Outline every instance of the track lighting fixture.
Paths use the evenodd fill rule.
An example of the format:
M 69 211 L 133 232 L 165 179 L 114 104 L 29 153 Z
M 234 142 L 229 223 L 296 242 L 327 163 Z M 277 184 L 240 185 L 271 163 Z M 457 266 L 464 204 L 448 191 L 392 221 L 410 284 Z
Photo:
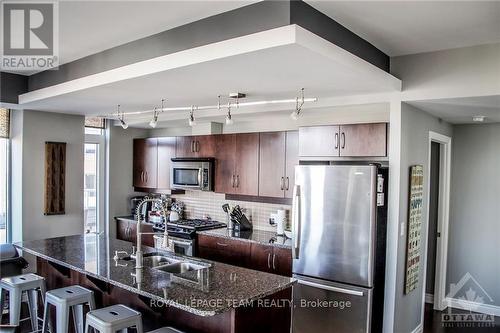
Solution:
M 196 122 L 194 114 L 194 111 L 219 110 L 225 109 L 227 106 L 227 111 L 225 119 L 225 124 L 230 125 L 234 123 L 231 112 L 233 108 L 248 107 L 258 107 L 267 105 L 290 104 L 295 103 L 295 109 L 290 115 L 291 119 L 298 120 L 301 114 L 303 105 L 307 102 L 316 102 L 318 98 L 304 98 L 304 87 L 300 91 L 300 95 L 292 99 L 269 100 L 247 101 L 240 102 L 239 100 L 246 97 L 246 94 L 242 93 L 232 93 L 228 95 L 230 101 L 222 107 L 221 100 L 221 95 L 218 96 L 218 101 L 217 105 L 189 106 L 164 107 L 164 99 L 162 99 L 161 108 L 157 107 L 153 109 L 128 112 L 127 113 L 120 111 L 120 106 L 118 105 L 117 114 L 113 113 L 103 117 L 117 119 L 124 129 L 128 128 L 128 125 L 125 121 L 125 116 L 135 117 L 140 115 L 153 113 L 149 125 L 152 128 L 156 128 L 160 113 L 167 111 L 178 112 L 189 111 L 188 122 L 190 126 L 195 126 Z
M 294 120 L 298 120 L 299 117 L 301 112 L 302 106 L 303 106 L 305 101 L 304 96 L 304 88 L 302 88 L 301 91 L 301 96 L 300 100 L 299 97 L 296 97 L 296 105 L 295 110 L 291 113 L 290 117 Z
M 196 107 L 192 106 L 191 105 L 191 109 L 190 114 L 188 119 L 188 123 L 191 127 L 196 125 L 196 121 L 194 117 L 194 108 Z
M 124 117 L 124 112 L 120 113 L 120 105 L 117 105 L 117 111 L 118 119 L 122 128 L 125 129 L 129 128 L 128 127 L 128 124 L 125 122 Z

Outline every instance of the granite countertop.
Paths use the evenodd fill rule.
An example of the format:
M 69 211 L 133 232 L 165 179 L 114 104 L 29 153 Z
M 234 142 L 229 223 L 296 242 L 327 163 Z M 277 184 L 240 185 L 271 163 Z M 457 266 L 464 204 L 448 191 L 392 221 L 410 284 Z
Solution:
M 214 229 L 202 231 L 197 231 L 197 234 L 199 234 L 217 237 L 233 239 L 250 242 L 263 244 L 264 245 L 270 245 L 278 247 L 291 249 L 292 245 L 291 239 L 284 237 L 286 236 L 279 235 L 278 236 L 276 232 L 272 231 L 261 230 L 255 229 L 251 231 L 247 231 L 237 232 L 233 230 L 229 230 L 226 228 L 221 228 L 217 229 Z
M 169 305 L 200 316 L 210 316 L 227 311 L 235 307 L 243 305 L 248 302 L 263 298 L 291 286 L 295 281 L 291 278 L 191 257 L 180 257 L 169 253 L 165 254 L 174 258 L 193 261 L 210 267 L 197 271 L 175 274 L 165 272 L 145 266 L 136 278 L 135 261 L 116 260 L 112 259 L 116 250 L 130 252 L 132 247 L 131 243 L 110 238 L 104 235 L 87 234 L 15 243 L 14 245 L 26 252 L 120 287 L 147 297 L 165 302 Z M 155 249 L 143 246 L 144 253 L 155 251 Z

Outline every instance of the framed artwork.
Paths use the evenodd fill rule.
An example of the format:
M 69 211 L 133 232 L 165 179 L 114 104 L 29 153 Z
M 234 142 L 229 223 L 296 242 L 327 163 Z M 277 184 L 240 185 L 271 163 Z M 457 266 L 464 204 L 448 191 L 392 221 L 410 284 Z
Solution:
M 65 171 L 66 143 L 56 142 L 45 142 L 45 176 L 44 215 L 60 215 L 65 214 Z
M 406 264 L 405 285 L 405 294 L 409 293 L 417 287 L 420 266 L 421 252 L 422 209 L 423 199 L 423 165 L 415 165 L 410 167 L 409 191 L 408 212 L 407 239 Z

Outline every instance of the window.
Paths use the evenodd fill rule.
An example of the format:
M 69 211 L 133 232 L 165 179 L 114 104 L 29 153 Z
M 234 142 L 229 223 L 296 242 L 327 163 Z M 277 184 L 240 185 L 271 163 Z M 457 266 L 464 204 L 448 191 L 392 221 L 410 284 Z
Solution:
M 97 195 L 98 158 L 98 151 L 99 147 L 98 144 L 90 143 L 85 143 L 84 166 L 84 209 L 85 229 L 89 232 L 97 232 L 98 228 Z
M 104 177 L 105 173 L 105 129 L 106 123 L 104 118 L 94 117 L 85 117 L 85 134 L 84 157 L 84 217 L 85 229 L 87 233 L 99 233 L 105 231 L 105 220 L 104 187 L 105 181 Z
M 102 135 L 105 128 L 106 123 L 105 118 L 99 117 L 86 117 L 85 120 L 85 134 L 98 135 Z
M 8 109 L 1 108 L 0 111 L 0 245 L 9 241 L 9 224 L 8 209 L 9 201 L 8 197 L 9 175 L 9 135 L 10 117 L 10 113 Z

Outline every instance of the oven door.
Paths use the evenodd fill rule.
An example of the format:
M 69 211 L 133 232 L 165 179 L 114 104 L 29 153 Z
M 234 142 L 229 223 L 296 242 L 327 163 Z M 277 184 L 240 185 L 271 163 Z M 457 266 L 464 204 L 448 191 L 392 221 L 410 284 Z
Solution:
M 172 242 L 175 255 L 176 254 L 189 256 L 193 256 L 193 245 L 194 241 L 193 240 L 170 237 L 169 236 L 169 240 Z
M 181 164 L 173 163 L 171 169 L 171 188 L 186 189 L 203 189 L 203 169 L 200 165 Z

